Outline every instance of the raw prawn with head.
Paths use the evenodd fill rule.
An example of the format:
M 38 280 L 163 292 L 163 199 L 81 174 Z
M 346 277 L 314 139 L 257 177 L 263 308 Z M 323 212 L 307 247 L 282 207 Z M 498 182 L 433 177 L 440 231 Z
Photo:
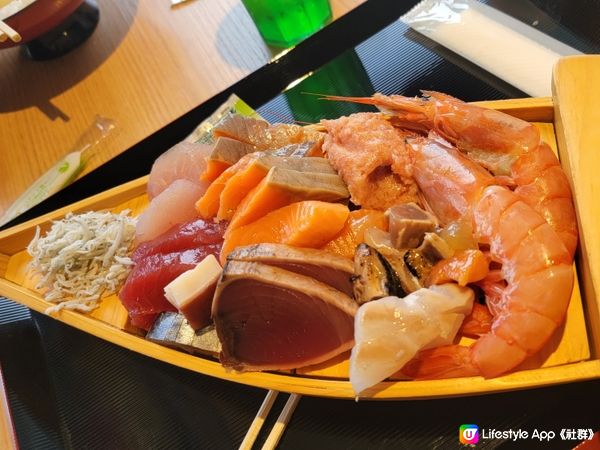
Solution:
M 456 345 L 445 346 L 423 351 L 401 371 L 412 378 L 440 378 L 481 375 L 492 378 L 514 369 L 529 356 L 538 352 L 564 320 L 573 287 L 572 261 L 577 242 L 577 227 L 569 185 L 556 157 L 547 145 L 541 141 L 538 130 L 529 123 L 497 111 L 485 109 L 436 92 L 425 92 L 425 98 L 389 97 L 378 94 L 371 98 L 328 98 L 373 104 L 379 107 L 395 125 L 430 135 L 410 140 L 412 174 L 429 206 L 443 225 L 465 217 L 470 219 L 475 237 L 479 244 L 489 248 L 489 257 L 501 268 L 493 271 L 482 283 L 493 319 L 490 329 L 469 347 Z

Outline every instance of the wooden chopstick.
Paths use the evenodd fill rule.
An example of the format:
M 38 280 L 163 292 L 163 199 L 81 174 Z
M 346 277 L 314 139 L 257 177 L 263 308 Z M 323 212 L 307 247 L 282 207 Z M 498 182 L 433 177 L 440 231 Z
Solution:
M 269 390 L 257 414 L 249 428 L 238 450 L 250 450 L 255 442 L 279 392 L 273 390 Z M 282 436 L 289 421 L 301 397 L 299 394 L 291 394 L 287 401 L 263 446 L 261 450 L 274 450 Z
M 1 368 L 0 369 L 0 448 L 8 450 L 16 450 L 19 448 L 13 421 L 3 378 Z
M 291 417 L 301 397 L 299 394 L 291 394 L 286 403 L 281 413 L 272 429 L 261 450 L 271 450 L 275 449 L 280 440 Z
M 13 42 L 20 42 L 22 38 L 21 37 L 19 33 L 7 24 L 1 20 L 0 21 L 0 32 L 2 32 L 8 36 Z
M 239 450 L 250 450 L 252 447 L 266 419 L 279 392 L 273 390 L 269 390 L 261 406 L 258 411 L 256 416 L 250 426 L 246 435 L 239 448 Z

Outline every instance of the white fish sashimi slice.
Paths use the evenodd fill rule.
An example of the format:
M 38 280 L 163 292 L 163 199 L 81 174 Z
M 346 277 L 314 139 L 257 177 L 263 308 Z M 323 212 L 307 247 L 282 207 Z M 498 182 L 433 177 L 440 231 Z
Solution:
M 438 289 L 421 289 L 403 298 L 389 297 L 369 302 L 360 307 L 355 317 L 355 344 L 352 350 L 350 360 L 350 380 L 354 390 L 357 395 L 366 389 L 384 380 L 398 371 L 422 349 L 450 344 L 453 340 L 465 316 L 472 310 L 474 295 L 470 289 L 457 286 Z
M 157 196 L 176 180 L 181 179 L 185 179 L 196 184 L 203 189 L 200 195 L 202 195 L 210 183 L 206 182 L 200 180 L 200 175 L 206 168 L 206 159 L 212 151 L 212 146 L 203 144 L 182 141 L 174 146 L 157 158 L 152 167 L 147 187 L 147 192 L 150 199 Z
M 171 228 L 173 225 L 189 221 L 198 216 L 195 207 L 195 202 L 199 199 L 203 192 L 201 187 L 187 180 L 176 180 L 166 189 L 153 199 L 150 204 L 143 213 L 139 216 L 136 227 L 136 244 L 153 239 Z

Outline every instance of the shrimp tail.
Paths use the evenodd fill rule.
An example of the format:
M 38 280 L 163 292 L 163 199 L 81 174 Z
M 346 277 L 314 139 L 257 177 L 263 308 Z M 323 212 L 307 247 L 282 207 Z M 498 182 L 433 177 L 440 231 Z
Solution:
M 407 363 L 401 370 L 402 374 L 411 378 L 419 380 L 475 376 L 480 374 L 479 370 L 472 360 L 472 348 L 458 345 L 449 345 L 420 351 L 417 356 Z

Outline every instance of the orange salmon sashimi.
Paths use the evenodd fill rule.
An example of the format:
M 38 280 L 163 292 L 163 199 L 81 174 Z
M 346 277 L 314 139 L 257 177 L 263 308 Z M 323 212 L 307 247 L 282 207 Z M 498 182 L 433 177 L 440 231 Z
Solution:
M 260 243 L 280 243 L 298 247 L 319 248 L 332 239 L 344 226 L 349 213 L 347 206 L 341 204 L 310 200 L 290 204 L 269 213 L 256 221 L 233 230 L 226 235 L 221 254 L 221 263 L 225 263 L 228 255 L 235 247 Z
M 221 194 L 225 188 L 228 181 L 241 170 L 243 170 L 257 155 L 253 153 L 241 158 L 238 162 L 221 173 L 210 185 L 203 196 L 195 204 L 196 209 L 201 218 L 206 219 L 210 219 L 215 217 L 219 211 Z
M 365 209 L 361 209 L 350 212 L 342 230 L 329 242 L 321 249 L 335 253 L 350 259 L 354 259 L 355 250 L 358 245 L 364 241 L 364 234 L 367 229 L 374 227 L 378 228 L 384 231 L 388 231 L 388 220 L 383 211 Z
M 317 200 L 331 202 L 341 201 L 349 197 L 349 193 L 345 185 L 339 176 L 327 173 L 303 172 L 277 167 L 272 167 L 265 178 L 254 188 L 250 191 L 238 206 L 230 222 L 227 232 L 255 221 L 272 211 L 293 203 L 306 200 Z

